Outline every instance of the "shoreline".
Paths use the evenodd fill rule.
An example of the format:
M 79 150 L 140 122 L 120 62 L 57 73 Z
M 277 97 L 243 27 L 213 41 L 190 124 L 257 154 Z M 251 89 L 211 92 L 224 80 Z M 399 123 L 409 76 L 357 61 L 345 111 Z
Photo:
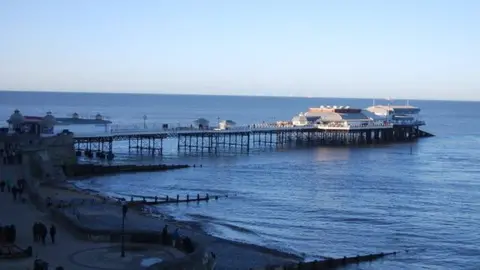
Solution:
M 131 211 L 139 215 L 146 216 L 153 219 L 159 219 L 171 226 L 179 227 L 187 235 L 192 237 L 199 242 L 207 245 L 208 249 L 208 243 L 213 243 L 222 245 L 227 244 L 246 250 L 265 254 L 281 258 L 285 260 L 285 263 L 292 262 L 304 262 L 305 258 L 300 255 L 261 245 L 228 239 L 213 235 L 206 231 L 200 222 L 194 221 L 187 221 L 177 220 L 173 217 L 160 211 L 155 208 L 156 213 L 145 210 L 150 208 L 143 206 L 130 207 Z M 103 200 L 105 199 L 111 202 L 117 202 L 117 199 L 111 197 L 91 188 L 81 188 L 74 183 L 80 179 L 68 179 L 67 182 L 61 184 L 49 186 L 50 188 L 60 190 L 67 190 L 76 193 Z

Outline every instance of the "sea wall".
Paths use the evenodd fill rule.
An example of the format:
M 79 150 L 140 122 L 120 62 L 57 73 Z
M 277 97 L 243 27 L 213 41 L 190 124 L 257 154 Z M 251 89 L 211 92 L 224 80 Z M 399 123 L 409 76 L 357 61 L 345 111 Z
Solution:
M 77 158 L 75 152 L 74 146 L 73 133 L 60 133 L 55 136 L 43 137 L 40 141 L 40 145 L 44 146 L 51 161 L 54 166 L 68 166 L 77 163 Z
M 27 167 L 34 178 L 39 179 L 41 183 L 56 183 L 66 181 L 66 176 L 64 172 L 65 167 L 76 162 L 76 158 L 73 149 L 69 143 L 70 136 L 66 135 L 67 136 L 55 136 L 41 141 L 41 144 L 36 145 L 36 147 L 29 147 L 24 150 L 24 162 Z
M 36 182 L 60 182 L 65 180 L 66 178 L 62 168 L 66 165 L 76 163 L 76 158 L 73 146 L 73 135 L 68 133 L 60 133 L 56 135 L 43 137 L 31 134 L 0 134 L 0 148 L 5 149 L 8 145 L 9 154 L 15 154 L 14 162 L 8 165 L 22 166 L 15 175 L 14 181 L 23 178 L 30 182 L 31 179 L 36 179 Z M 28 184 L 33 188 L 38 185 L 32 182 Z

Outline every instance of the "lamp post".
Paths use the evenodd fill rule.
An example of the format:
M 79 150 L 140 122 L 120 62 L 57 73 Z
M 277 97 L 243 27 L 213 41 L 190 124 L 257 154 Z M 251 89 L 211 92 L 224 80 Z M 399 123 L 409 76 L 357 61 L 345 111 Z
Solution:
M 124 242 L 125 224 L 125 220 L 126 214 L 128 210 L 128 206 L 125 204 L 123 205 L 122 206 L 122 222 L 121 239 L 121 257 L 125 257 L 125 249 Z

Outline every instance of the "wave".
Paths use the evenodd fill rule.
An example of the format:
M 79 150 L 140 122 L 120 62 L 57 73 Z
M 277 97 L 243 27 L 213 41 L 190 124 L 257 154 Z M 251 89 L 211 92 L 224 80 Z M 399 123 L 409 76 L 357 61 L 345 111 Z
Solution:
M 222 226 L 239 233 L 251 234 L 252 235 L 256 235 L 258 234 L 254 231 L 245 227 L 240 226 L 232 224 L 226 221 L 223 221 L 214 217 L 200 214 L 188 214 L 186 215 L 196 220 L 197 221 L 211 225 L 213 224 L 218 226 Z

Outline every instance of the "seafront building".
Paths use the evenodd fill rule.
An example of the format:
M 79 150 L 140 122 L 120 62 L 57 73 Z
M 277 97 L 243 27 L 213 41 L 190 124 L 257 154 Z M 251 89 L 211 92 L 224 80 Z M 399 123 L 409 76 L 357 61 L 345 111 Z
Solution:
M 376 119 L 368 116 L 361 110 L 363 109 L 352 108 L 348 106 L 323 106 L 323 105 L 317 108 L 309 108 L 307 112 L 301 113 L 293 118 L 291 122 L 293 126 L 298 126 L 315 125 L 320 128 L 325 127 L 343 127 L 352 129 L 357 128 L 365 128 L 370 126 L 391 128 L 390 122 L 385 119 Z
M 292 118 L 291 124 L 295 126 L 318 125 L 319 127 L 328 126 L 356 128 L 364 128 L 370 126 L 384 126 L 387 128 L 393 128 L 393 126 L 407 126 L 418 127 L 426 124 L 419 118 L 420 108 L 408 105 L 378 105 L 369 107 L 365 109 L 352 108 L 348 106 L 322 106 L 315 108 L 311 108 L 306 112 L 300 114 Z
M 23 162 L 15 173 L 10 175 L 12 182 L 22 178 L 28 180 L 30 175 L 41 182 L 58 181 L 62 181 L 66 179 L 64 169 L 70 165 L 77 163 L 74 146 L 74 137 L 73 133 L 67 132 L 61 132 L 54 135 L 54 128 L 56 121 L 54 116 L 49 112 L 43 117 L 31 116 L 23 116 L 19 110 L 15 110 L 7 121 L 8 127 L 2 129 L 0 133 L 0 147 L 3 151 L 2 156 L 15 155 L 22 155 Z M 29 186 L 36 186 L 38 183 L 31 182 Z
M 425 122 L 421 120 L 419 115 L 420 111 L 420 108 L 408 105 L 375 105 L 365 109 L 369 112 L 373 113 L 377 119 L 384 119 L 394 125 L 404 125 L 421 126 L 425 125 Z

